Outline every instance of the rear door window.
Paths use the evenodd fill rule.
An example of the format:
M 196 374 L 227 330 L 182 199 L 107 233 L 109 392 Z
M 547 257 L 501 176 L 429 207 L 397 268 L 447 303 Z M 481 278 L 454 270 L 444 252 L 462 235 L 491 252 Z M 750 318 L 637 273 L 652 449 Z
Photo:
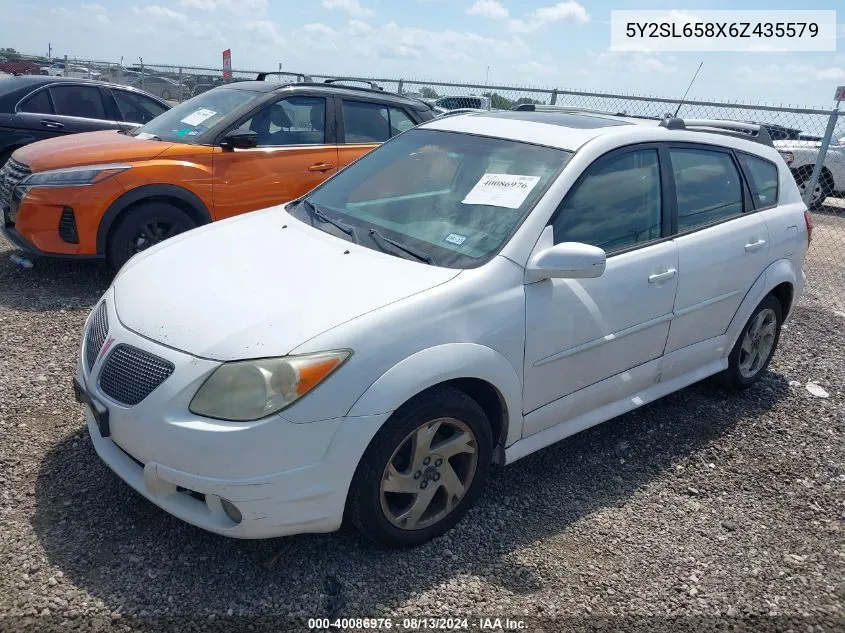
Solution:
M 33 113 L 52 114 L 52 106 L 50 100 L 48 90 L 39 90 L 24 100 L 18 110 L 22 112 Z
M 762 158 L 740 153 L 739 159 L 748 181 L 749 186 L 757 208 L 764 208 L 777 205 L 778 195 L 778 169 L 774 163 Z
M 163 105 L 145 96 L 122 90 L 117 89 L 113 89 L 112 92 L 122 117 L 124 121 L 128 122 L 144 124 L 168 110 Z
M 343 112 L 345 131 L 345 143 L 350 144 L 361 144 L 380 143 L 386 141 L 391 137 L 389 121 L 388 107 L 382 104 L 343 100 Z
M 740 175 L 734 162 L 729 153 L 704 149 L 680 148 L 672 147 L 669 151 L 677 194 L 678 224 L 679 232 L 691 230 L 701 226 L 718 222 L 743 213 L 743 199 Z
M 92 86 L 70 85 L 56 85 L 49 88 L 55 108 L 55 114 L 60 115 L 102 120 L 106 119 L 104 106 L 99 88 Z
M 416 123 L 403 109 L 395 107 L 389 107 L 389 115 L 390 131 L 391 137 L 415 127 Z

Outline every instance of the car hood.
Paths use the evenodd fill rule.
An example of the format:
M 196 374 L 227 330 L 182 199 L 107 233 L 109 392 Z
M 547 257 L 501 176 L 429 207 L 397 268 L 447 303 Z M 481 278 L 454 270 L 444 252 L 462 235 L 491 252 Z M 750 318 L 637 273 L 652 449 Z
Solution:
M 430 266 L 361 247 L 311 227 L 287 214 L 280 206 L 201 227 L 163 243 L 129 260 L 113 283 L 116 313 L 124 326 L 145 337 L 199 357 L 223 361 L 285 355 L 309 339 L 347 321 L 450 280 L 461 273 L 457 270 Z
M 172 143 L 132 137 L 110 130 L 66 135 L 29 144 L 17 150 L 14 154 L 15 159 L 27 164 L 33 172 L 95 164 L 148 160 L 156 157 L 173 145 Z

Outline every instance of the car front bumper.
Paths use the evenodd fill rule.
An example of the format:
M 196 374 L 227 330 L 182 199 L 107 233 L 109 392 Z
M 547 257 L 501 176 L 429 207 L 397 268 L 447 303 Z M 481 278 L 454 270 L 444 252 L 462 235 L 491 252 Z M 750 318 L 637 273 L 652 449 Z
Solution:
M 122 343 L 169 360 L 175 367 L 173 374 L 140 403 L 132 407 L 122 406 L 102 391 L 98 377 L 110 354 L 104 351 L 88 372 L 85 359 L 86 345 L 84 340 L 75 378 L 85 393 L 107 411 L 108 427 L 101 430 L 90 406 L 85 406 L 86 425 L 98 456 L 122 479 L 145 498 L 175 516 L 201 528 L 226 536 L 247 539 L 276 537 L 308 532 L 329 532 L 340 528 L 349 487 L 365 447 L 390 414 L 329 419 L 297 424 L 278 415 L 251 423 L 237 423 L 209 419 L 189 413 L 187 404 L 198 386 L 220 363 L 187 355 L 134 334 L 119 323 L 109 292 L 105 300 L 108 307 L 108 348 L 113 350 Z M 233 519 L 224 509 L 224 499 L 237 508 L 241 520 Z

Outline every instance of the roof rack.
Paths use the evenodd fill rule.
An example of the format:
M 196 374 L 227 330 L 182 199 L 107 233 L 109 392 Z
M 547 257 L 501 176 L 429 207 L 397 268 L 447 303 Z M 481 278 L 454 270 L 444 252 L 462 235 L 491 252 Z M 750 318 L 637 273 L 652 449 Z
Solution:
M 345 82 L 349 82 L 364 83 L 369 85 L 370 89 L 374 90 L 383 91 L 384 89 L 375 82 L 368 79 L 346 78 L 332 78 L 324 80 L 324 83 L 329 84 Z
M 510 109 L 514 111 L 558 112 L 576 114 L 580 113 L 587 114 L 591 114 L 638 119 L 654 120 L 659 121 L 665 117 L 629 114 L 625 112 L 584 108 L 560 105 L 532 104 L 518 104 Z
M 685 130 L 714 133 L 737 137 L 755 141 L 762 144 L 773 147 L 773 143 L 770 135 L 765 126 L 749 123 L 725 120 L 705 119 L 686 119 L 675 117 L 666 117 L 660 122 L 659 126 L 672 130 Z

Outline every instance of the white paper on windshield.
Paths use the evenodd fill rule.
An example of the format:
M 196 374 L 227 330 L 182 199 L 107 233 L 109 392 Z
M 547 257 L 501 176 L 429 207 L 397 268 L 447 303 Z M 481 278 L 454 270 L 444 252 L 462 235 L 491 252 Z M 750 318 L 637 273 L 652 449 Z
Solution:
M 485 173 L 463 200 L 462 204 L 485 205 L 515 209 L 519 208 L 539 181 L 540 176 L 529 176 L 505 174 L 497 174 Z
M 199 108 L 192 113 L 181 120 L 182 123 L 193 126 L 197 126 L 218 113 L 214 111 L 206 108 Z

